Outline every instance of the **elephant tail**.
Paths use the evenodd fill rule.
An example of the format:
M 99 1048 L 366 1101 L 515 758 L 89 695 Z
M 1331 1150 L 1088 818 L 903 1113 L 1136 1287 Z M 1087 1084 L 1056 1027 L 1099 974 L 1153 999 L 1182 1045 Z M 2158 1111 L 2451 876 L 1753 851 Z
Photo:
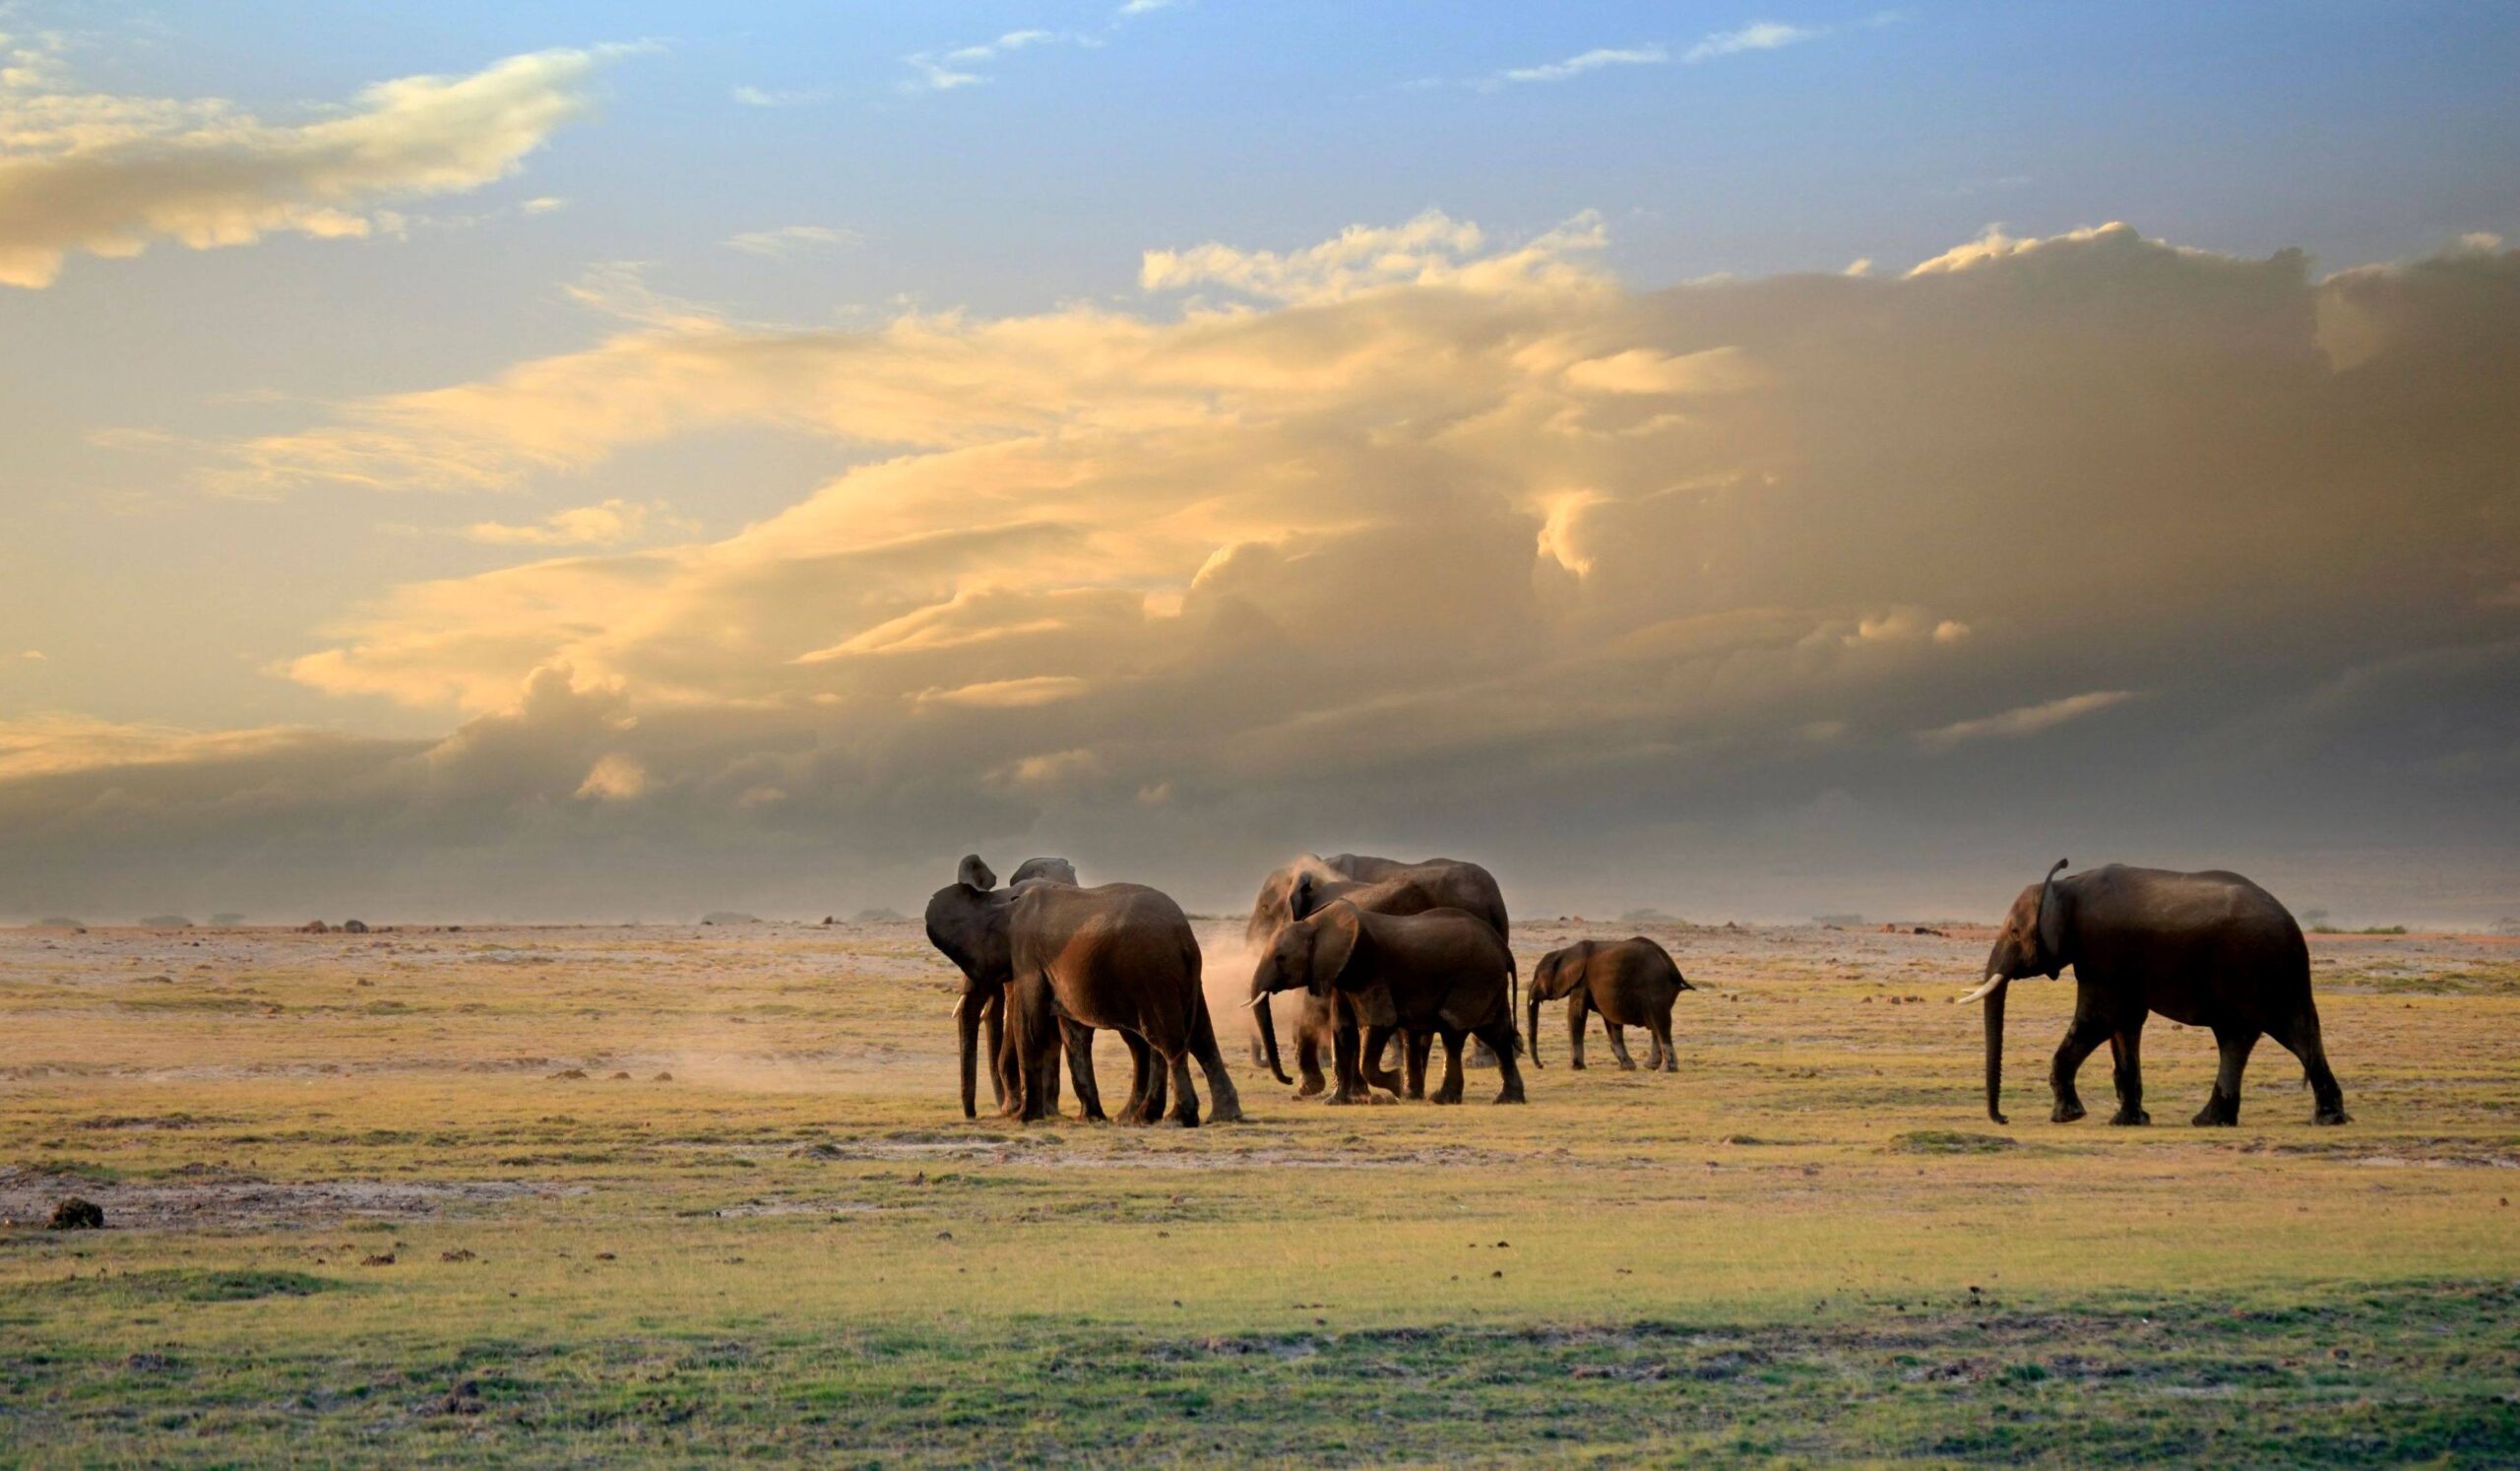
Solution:
M 1508 1029 L 1514 1033 L 1515 1055 L 1523 1055 L 1529 1052 L 1523 1041 L 1520 1028 L 1514 1024 L 1522 1017 L 1519 1005 L 1519 975 L 1517 962 L 1509 945 L 1505 948 L 1508 978 Z

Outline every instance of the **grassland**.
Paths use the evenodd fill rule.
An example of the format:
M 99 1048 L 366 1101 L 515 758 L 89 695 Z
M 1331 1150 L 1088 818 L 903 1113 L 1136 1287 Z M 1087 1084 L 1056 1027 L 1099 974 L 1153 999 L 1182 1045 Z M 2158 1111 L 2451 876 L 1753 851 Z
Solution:
M 1592 1070 L 1571 1072 L 1556 1019 L 1525 1109 L 1418 1105 L 1334 1110 L 1292 1100 L 1235 1057 L 1253 1122 L 1192 1131 L 962 1121 L 951 1096 L 951 976 L 911 924 L 879 927 L 405 931 L 358 936 L 237 931 L 0 931 L 0 1457 L 19 1462 L 680 1460 L 723 1452 L 851 1464 L 1191 1460 L 1450 1463 L 1828 1460 L 2520 1465 L 2520 946 L 2420 935 L 2316 939 L 2325 1029 L 2357 1122 L 2316 1131 L 2290 1058 L 2261 1047 L 2237 1130 L 2047 1125 L 2042 1077 L 2070 988 L 2016 988 L 2010 1128 L 1979 1111 L 1977 1016 L 1941 1002 L 1976 975 L 1983 939 L 1826 930 L 1661 930 L 1702 991 L 1683 997 L 1677 1076 Z M 2157 1022 L 2145 1053 L 2155 1117 L 2184 1119 L 2210 1083 L 2210 1040 Z M 41 1230 L 53 1199 L 77 1192 L 106 1206 L 105 1232 Z M 1586 926 L 1526 926 L 1526 959 Z

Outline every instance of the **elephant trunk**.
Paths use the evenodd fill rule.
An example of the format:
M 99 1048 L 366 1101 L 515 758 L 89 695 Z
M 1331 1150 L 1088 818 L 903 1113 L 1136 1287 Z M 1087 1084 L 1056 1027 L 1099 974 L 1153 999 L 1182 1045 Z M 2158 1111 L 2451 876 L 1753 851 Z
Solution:
M 954 1009 L 959 1041 L 960 1080 L 962 1108 L 966 1119 L 976 1119 L 976 1054 L 982 1007 L 975 994 L 967 991 Z M 992 1056 L 991 1065 L 994 1071 L 995 1060 Z
M 1536 984 L 1527 993 L 1526 1050 L 1535 1067 L 1544 1066 L 1539 1050 L 1540 1028 L 1540 1010 L 1544 1000 Z
M 1260 991 L 1256 995 L 1252 1006 L 1263 1045 L 1266 1062 L 1272 1074 L 1283 1085 L 1292 1086 L 1294 1080 L 1287 1072 L 1282 1063 L 1279 1044 L 1273 1018 L 1273 1006 L 1270 992 Z
M 1985 1100 L 1988 1118 L 1997 1124 L 2005 1124 L 2009 1121 L 2000 1110 L 2000 1098 L 2005 1003 L 2009 986 L 2000 980 L 1984 994 Z

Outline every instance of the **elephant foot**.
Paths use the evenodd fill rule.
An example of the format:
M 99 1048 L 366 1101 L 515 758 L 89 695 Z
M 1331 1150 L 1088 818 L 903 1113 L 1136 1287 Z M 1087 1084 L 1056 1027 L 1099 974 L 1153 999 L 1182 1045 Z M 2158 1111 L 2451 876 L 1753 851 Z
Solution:
M 1622 1060 L 1617 1065 L 1619 1071 L 1626 1072 L 1632 1072 L 1636 1070 L 1636 1066 L 1632 1061 L 1626 1060 Z
M 1208 1122 L 1242 1122 L 1247 1120 L 1237 1102 L 1214 1106 L 1208 1116 Z
M 1518 1087 L 1502 1090 L 1491 1102 L 1496 1105 L 1518 1105 L 1525 1104 L 1527 1100 L 1523 1090 Z
M 2109 1121 L 2112 1126 L 2138 1126 L 2149 1125 L 2152 1121 L 2149 1113 L 2141 1110 L 2130 1110 L 2121 1108 Z
M 1351 1095 L 1344 1093 L 1332 1093 L 1324 1099 L 1325 1106 L 1338 1107 L 1362 1106 L 1368 1102 L 1367 1097 L 1360 1095 Z
M 1575 1070 L 1586 1070 L 1586 1063 L 1580 1055 L 1570 1059 L 1570 1069 Z
M 1457 1105 L 1462 1102 L 1462 1094 L 1457 1090 L 1439 1091 L 1430 1098 L 1430 1103 L 1435 1106 L 1448 1106 Z
M 1295 1094 L 1299 1098 L 1307 1098 L 1317 1096 L 1326 1091 L 1328 1086 L 1325 1080 L 1315 1077 L 1306 1077 L 1302 1081 Z
M 2051 1113 L 2051 1123 L 2069 1123 L 2086 1118 L 2087 1110 L 2078 1102 L 2057 1102 Z
M 2192 1119 L 2193 1125 L 2201 1127 L 2235 1127 L 2238 1122 L 2236 1110 L 2228 1110 L 2220 1106 L 2218 1101 L 2210 1103 Z
M 2352 1122 L 2351 1117 L 2340 1104 L 2335 1106 L 2319 1109 L 2311 1120 L 2314 1125 L 2335 1126 Z

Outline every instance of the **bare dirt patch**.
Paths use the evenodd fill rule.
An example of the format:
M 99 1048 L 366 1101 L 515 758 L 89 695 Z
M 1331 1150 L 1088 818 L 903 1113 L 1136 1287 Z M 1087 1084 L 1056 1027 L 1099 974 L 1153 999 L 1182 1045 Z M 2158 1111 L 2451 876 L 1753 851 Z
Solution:
M 522 1200 L 583 1193 L 586 1187 L 525 1182 L 400 1182 L 352 1181 L 280 1183 L 246 1179 L 204 1180 L 179 1183 L 103 1183 L 22 1170 L 0 1171 L 0 1219 L 19 1222 L 41 1221 L 70 1185 L 100 1207 L 114 1229 L 290 1228 L 331 1224 L 347 1219 L 386 1220 L 418 1219 L 489 1208 Z

